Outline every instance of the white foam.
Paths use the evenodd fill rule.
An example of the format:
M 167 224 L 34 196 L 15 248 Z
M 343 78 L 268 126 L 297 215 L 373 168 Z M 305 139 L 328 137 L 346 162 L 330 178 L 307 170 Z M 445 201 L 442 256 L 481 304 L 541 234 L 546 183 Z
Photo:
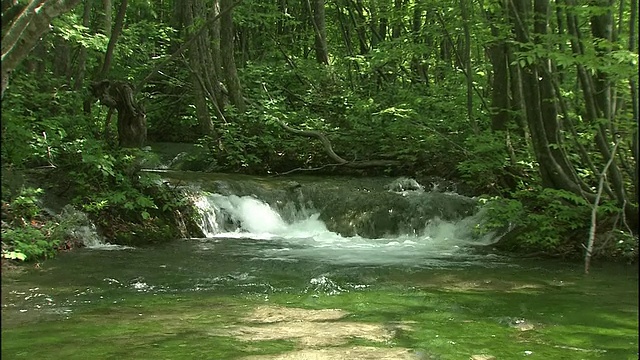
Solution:
M 253 197 L 225 196 L 217 194 L 206 195 L 206 201 L 202 200 L 196 202 L 203 217 L 213 216 L 203 222 L 204 226 L 203 230 L 207 237 L 249 239 L 277 242 L 272 249 L 263 250 L 266 256 L 276 256 L 280 258 L 315 258 L 330 262 L 350 264 L 400 264 L 407 265 L 424 263 L 425 259 L 456 256 L 468 254 L 469 244 L 491 243 L 492 239 L 488 237 L 483 240 L 472 239 L 470 230 L 476 221 L 472 218 L 467 218 L 457 222 L 449 222 L 438 219 L 431 219 L 421 234 L 391 236 L 378 239 L 368 239 L 360 236 L 344 237 L 328 230 L 326 226 L 319 218 L 318 212 L 308 216 L 304 210 L 294 215 L 295 221 L 286 222 L 281 215 L 267 204 Z M 240 227 L 232 232 L 219 231 L 220 225 L 210 226 L 218 220 L 221 211 Z M 210 229 L 216 229 L 218 233 L 212 234 Z

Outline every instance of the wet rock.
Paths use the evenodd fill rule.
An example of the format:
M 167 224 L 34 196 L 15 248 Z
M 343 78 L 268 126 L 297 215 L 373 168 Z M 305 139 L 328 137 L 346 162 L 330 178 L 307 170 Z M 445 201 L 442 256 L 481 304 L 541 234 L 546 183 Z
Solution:
M 225 181 L 221 180 L 217 180 L 213 182 L 214 192 L 218 194 L 225 195 L 231 195 L 234 193 L 233 192 L 230 185 Z
M 472 355 L 469 360 L 495 360 L 496 358 L 495 356 L 487 355 L 481 354 L 483 355 Z
M 520 321 L 522 322 L 516 322 L 512 327 L 521 331 L 528 331 L 533 330 L 535 329 L 535 325 L 525 320 Z
M 419 184 L 416 180 L 410 178 L 402 177 L 395 180 L 391 183 L 385 186 L 388 191 L 401 193 L 407 191 L 422 191 L 424 190 L 423 186 Z
M 415 359 L 420 360 L 438 360 L 442 358 L 440 356 L 429 352 L 425 350 L 415 350 L 413 353 Z
M 408 349 L 400 348 L 380 348 L 368 346 L 356 346 L 352 347 L 335 347 L 315 349 L 303 349 L 276 355 L 255 355 L 242 358 L 242 360 L 348 360 L 412 360 L 416 358 L 412 355 Z
M 533 323 L 523 318 L 502 317 L 498 321 L 499 323 L 521 331 L 528 331 L 533 330 L 537 327 Z
M 244 323 L 211 332 L 211 336 L 233 336 L 243 341 L 254 341 L 287 340 L 296 342 L 302 349 L 315 349 L 322 352 L 314 355 L 309 353 L 301 354 L 287 353 L 273 357 L 266 356 L 250 357 L 252 359 L 346 359 L 352 360 L 363 359 L 379 360 L 386 359 L 416 359 L 415 354 L 411 354 L 408 348 L 387 348 L 394 337 L 394 331 L 386 326 L 381 324 L 350 321 L 346 319 L 350 314 L 342 309 L 320 309 L 316 310 L 273 306 L 260 306 L 244 318 Z M 381 347 L 341 347 L 349 344 L 355 339 L 371 342 L 379 343 Z M 397 324 L 396 329 L 401 327 L 409 331 L 413 330 L 409 324 Z M 417 359 L 436 359 L 423 357 Z M 353 351 L 358 348 L 364 351 Z
M 299 182 L 295 181 L 290 181 L 286 184 L 288 192 L 289 191 L 294 191 L 302 187 L 302 186 Z

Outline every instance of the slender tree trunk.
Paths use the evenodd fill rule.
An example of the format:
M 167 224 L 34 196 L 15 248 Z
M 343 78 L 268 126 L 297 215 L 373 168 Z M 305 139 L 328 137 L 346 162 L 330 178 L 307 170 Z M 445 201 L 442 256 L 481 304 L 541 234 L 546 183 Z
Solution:
M 557 33 L 560 37 L 565 36 L 565 23 L 563 15 L 563 8 L 560 3 L 560 0 L 556 0 L 556 21 Z M 555 72 L 557 76 L 559 82 L 562 82 L 564 75 L 564 66 L 558 65 Z M 566 49 L 566 42 L 559 42 L 558 46 L 558 50 L 562 53 L 564 53 Z
M 613 159 L 611 164 L 608 168 L 608 180 L 615 199 L 621 207 L 626 212 L 627 218 L 637 226 L 637 210 L 632 207 L 627 194 L 620 169 L 610 150 L 609 145 L 615 136 L 599 119 L 607 119 L 607 123 L 612 126 L 613 114 L 612 108 L 611 85 L 607 75 L 599 71 L 592 75 L 583 65 L 577 64 L 578 77 L 586 109 L 584 115 L 585 119 L 594 126 L 595 134 L 594 138 L 596 146 L 605 161 Z M 596 48 L 596 56 L 604 56 L 610 51 L 605 44 L 611 37 L 613 21 L 608 3 L 603 0 L 598 3 L 606 10 L 597 15 L 591 17 L 591 29 L 594 37 L 603 40 Z M 585 54 L 585 48 L 579 26 L 579 21 L 576 10 L 577 6 L 574 0 L 567 0 L 567 24 L 568 30 L 571 35 L 571 47 L 573 53 L 580 56 Z
M 66 76 L 69 72 L 69 68 L 71 64 L 70 58 L 71 54 L 70 48 L 65 39 L 57 38 L 53 40 L 53 44 L 55 51 L 55 55 L 52 60 L 53 64 L 52 68 L 54 76 L 59 77 Z
M 193 42 L 197 40 L 199 35 L 210 28 L 211 25 L 221 20 L 222 15 L 231 11 L 234 6 L 238 4 L 238 1 L 217 15 L 213 15 L 202 24 L 190 39 L 185 42 L 169 56 L 164 59 L 157 64 L 149 71 L 145 77 L 136 84 L 135 91 L 139 91 L 149 81 L 157 75 L 162 68 L 172 61 L 174 61 L 188 49 Z
M 495 39 L 487 45 L 487 54 L 492 66 L 492 73 L 490 78 L 491 96 L 491 131 L 505 131 L 511 119 L 510 113 L 512 109 L 510 101 L 513 91 L 510 87 L 511 82 L 509 80 L 510 72 L 509 63 L 509 51 L 507 41 L 501 34 L 500 29 L 496 26 L 501 23 L 500 18 L 495 12 L 485 11 L 492 36 Z M 503 7 L 502 18 L 505 18 L 505 8 Z M 504 19 L 505 23 L 509 19 Z
M 329 65 L 327 39 L 325 21 L 325 15 L 324 0 L 311 0 L 311 3 L 307 0 L 307 4 L 312 12 L 312 19 L 315 36 L 315 53 L 317 62 L 322 64 Z
M 370 4 L 369 9 L 369 25 L 372 34 L 370 44 L 370 48 L 373 49 L 382 41 L 383 41 L 382 36 L 379 31 L 379 26 L 380 21 L 376 2 L 374 0 L 370 0 L 369 3 Z
M 508 66 L 509 87 L 511 95 L 510 102 L 511 106 L 510 108 L 512 117 L 518 126 L 517 129 L 520 130 L 520 135 L 525 139 L 528 146 L 533 151 L 531 136 L 527 125 L 526 118 L 523 88 L 522 83 L 522 73 L 521 69 L 517 63 L 514 53 L 510 46 L 507 46 L 507 52 L 506 59 Z
M 631 0 L 630 16 L 629 21 L 629 41 L 628 48 L 630 52 L 637 52 L 637 38 L 635 28 L 637 24 L 637 18 L 638 2 L 634 0 Z M 632 136 L 632 151 L 635 170 L 633 178 L 634 184 L 635 200 L 640 196 L 639 189 L 638 175 L 640 171 L 639 162 L 639 152 L 638 129 L 637 125 Z M 635 121 L 635 125 L 639 123 L 638 94 L 638 89 L 636 80 L 632 78 L 629 80 L 632 109 L 632 121 Z
M 112 30 L 111 34 L 105 55 L 104 61 L 101 70 L 96 79 L 96 82 L 107 78 L 112 62 L 116 44 L 121 34 L 123 29 L 125 16 L 128 3 L 128 0 L 121 0 L 114 26 Z
M 491 111 L 492 109 L 491 122 L 491 129 L 495 131 L 503 131 L 507 129 L 507 125 L 510 121 L 510 116 L 511 108 L 509 90 L 509 69 L 507 45 L 505 41 L 497 41 L 489 46 L 489 50 L 490 60 L 492 64 L 493 72 Z M 492 32 L 496 33 L 499 31 L 493 26 Z
M 288 26 L 286 20 L 284 20 L 284 16 L 280 16 L 278 21 L 277 23 L 277 27 L 276 34 L 279 35 L 287 35 L 291 32 Z M 289 10 L 288 0 L 278 0 L 278 7 L 279 13 L 283 14 L 288 14 Z
M 471 50 L 470 19 L 469 8 L 471 4 L 468 3 L 469 0 L 460 0 L 461 13 L 463 22 L 464 42 L 464 48 L 461 57 L 466 74 L 467 90 L 467 117 L 475 134 L 479 134 L 479 128 L 473 114 L 473 73 L 471 65 Z
M 242 94 L 240 82 L 237 73 L 234 54 L 234 35 L 232 11 L 224 11 L 231 8 L 233 4 L 232 0 L 220 0 L 222 15 L 220 19 L 221 46 L 222 63 L 224 70 L 226 83 L 229 96 L 231 102 L 241 114 L 246 111 L 246 106 Z
M 395 39 L 399 38 L 401 36 L 403 27 L 404 26 L 402 20 L 403 16 L 401 15 L 403 11 L 403 0 L 394 0 L 394 19 L 392 29 L 392 38 Z
M 113 25 L 113 20 L 112 13 L 113 5 L 112 0 L 102 0 L 103 8 L 103 12 L 104 10 L 102 21 L 104 34 L 108 37 L 111 37 Z
M 188 54 L 187 65 L 191 71 L 191 77 L 193 101 L 197 119 L 203 134 L 210 134 L 214 128 L 207 104 L 206 86 L 208 73 L 205 73 L 205 69 L 210 66 L 212 61 L 207 61 L 211 53 L 209 46 L 211 43 L 209 36 L 209 32 L 205 29 L 189 47 Z M 193 31 L 192 26 L 199 15 L 206 13 L 202 0 L 186 0 L 179 3 L 174 3 L 174 14 L 178 17 L 177 21 L 183 33 L 183 37 L 187 39 L 193 36 Z
M 338 0 L 338 3 L 336 7 L 336 11 L 338 15 L 338 24 L 339 24 L 345 47 L 346 52 L 349 56 L 353 56 L 355 53 L 351 37 L 353 32 L 352 26 L 350 22 L 346 18 L 343 8 L 351 14 L 351 9 L 349 5 L 345 5 L 343 0 Z M 351 76 L 351 74 L 348 75 Z
M 220 21 L 215 21 L 210 26 L 211 42 L 210 47 L 211 61 L 212 69 L 204 69 L 210 72 L 207 78 L 211 83 L 210 88 L 215 99 L 216 100 L 218 116 L 222 118 L 221 116 L 224 111 L 225 103 L 225 96 L 221 84 L 221 80 L 223 77 L 221 51 L 221 42 Z M 214 18 L 220 16 L 220 4 L 219 0 L 213 0 L 212 2 L 211 17 Z
M 77 91 L 81 89 L 83 84 L 86 72 L 87 48 L 81 45 L 79 50 L 77 71 L 75 76 L 73 89 Z M 84 0 L 83 20 L 82 24 L 85 28 L 89 28 L 90 24 L 90 19 L 93 0 Z
M 591 201 L 594 195 L 584 191 L 581 187 L 574 169 L 568 160 L 559 137 L 559 125 L 556 106 L 556 95 L 553 89 L 549 59 L 541 58 L 526 64 L 522 69 L 522 85 L 526 117 L 530 132 L 534 151 L 539 164 L 540 173 L 545 187 L 564 190 L 588 197 Z M 526 25 L 529 20 L 530 9 L 526 0 L 514 0 L 509 2 L 513 9 L 513 17 L 515 25 L 516 40 L 523 44 L 534 42 L 540 46 L 547 33 L 549 10 L 549 0 L 533 0 L 533 30 L 531 34 Z
M 423 83 L 428 87 L 427 67 L 424 53 L 422 54 L 414 53 L 411 60 L 412 76 L 413 77 L 412 82 L 419 83 Z M 414 44 L 419 44 L 423 43 L 423 39 L 420 33 L 421 33 L 424 11 L 420 4 L 416 3 L 414 6 L 412 17 L 412 40 Z
M 368 44 L 366 31 L 365 26 L 366 21 L 363 8 L 362 0 L 351 0 L 348 9 L 351 20 L 354 28 L 356 32 L 359 43 L 360 54 L 363 55 L 368 53 L 370 48 Z M 371 42 L 372 46 L 375 41 L 373 39 L 378 37 L 375 30 L 371 37 L 372 38 Z M 373 14 L 371 16 L 373 19 Z

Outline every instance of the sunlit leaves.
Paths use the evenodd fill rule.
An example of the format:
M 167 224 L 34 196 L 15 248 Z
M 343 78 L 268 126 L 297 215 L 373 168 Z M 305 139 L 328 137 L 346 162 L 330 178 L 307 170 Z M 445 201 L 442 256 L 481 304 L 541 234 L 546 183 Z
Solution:
M 61 37 L 69 42 L 77 44 L 88 49 L 99 51 L 105 51 L 109 40 L 108 37 L 101 33 L 94 33 L 88 28 L 81 25 L 82 21 L 74 13 L 68 13 L 54 20 L 54 32 Z

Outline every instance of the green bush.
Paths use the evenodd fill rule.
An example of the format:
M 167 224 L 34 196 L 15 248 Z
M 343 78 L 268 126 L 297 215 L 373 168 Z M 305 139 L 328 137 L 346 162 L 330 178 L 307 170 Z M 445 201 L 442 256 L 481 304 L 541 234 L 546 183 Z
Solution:
M 584 250 L 583 246 L 587 241 L 591 224 L 592 205 L 583 198 L 566 191 L 537 187 L 532 187 L 516 191 L 511 199 L 498 197 L 486 199 L 487 220 L 483 223 L 481 232 L 485 233 L 493 231 L 499 234 L 509 232 L 502 244 L 503 248 L 510 250 L 535 251 L 542 251 L 579 254 Z M 616 224 L 611 220 L 619 217 L 619 210 L 616 205 L 609 202 L 604 202 L 598 206 L 597 220 L 598 239 L 614 236 L 614 242 L 606 249 L 601 249 L 612 255 L 625 256 L 637 250 L 637 239 L 625 233 L 615 229 Z M 606 245 L 597 243 L 596 248 Z
M 60 241 L 52 235 L 53 230 L 57 224 L 53 223 L 48 225 L 40 218 L 41 210 L 38 204 L 38 196 L 42 194 L 43 190 L 39 188 L 32 188 L 28 187 L 22 189 L 19 194 L 12 199 L 3 199 L 2 214 L 3 219 L 2 236 L 2 258 L 22 260 L 34 260 L 38 258 L 46 258 L 54 256 Z
M 11 250 L 3 250 L 3 257 L 11 259 L 12 253 L 15 258 L 25 260 L 34 260 L 40 258 L 51 258 L 56 254 L 60 241 L 45 235 L 42 230 L 30 226 L 11 229 L 3 229 L 2 233 L 3 243 L 6 243 Z M 17 254 L 22 254 L 25 256 L 15 255 Z M 47 228 L 46 232 L 50 232 Z
M 41 195 L 44 191 L 39 188 L 33 188 L 29 187 L 27 188 L 23 188 L 17 196 L 13 199 L 9 200 L 9 202 L 5 203 L 6 210 L 9 212 L 8 217 L 13 225 L 19 226 L 27 224 L 37 216 L 40 214 L 40 209 L 37 196 Z

